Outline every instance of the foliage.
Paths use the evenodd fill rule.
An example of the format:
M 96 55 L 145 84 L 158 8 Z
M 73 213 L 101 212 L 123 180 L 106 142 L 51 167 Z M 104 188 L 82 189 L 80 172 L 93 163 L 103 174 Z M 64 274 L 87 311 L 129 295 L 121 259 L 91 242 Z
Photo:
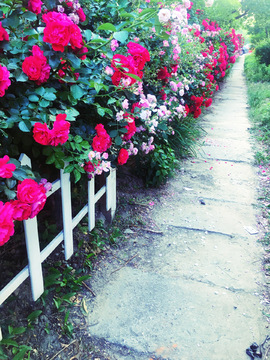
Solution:
M 264 41 L 260 42 L 257 46 L 255 50 L 255 55 L 261 64 L 266 64 L 264 65 L 269 66 L 270 64 L 270 39 L 265 39 Z
M 175 156 L 174 151 L 166 144 L 163 145 L 157 145 L 154 150 L 154 151 L 150 153 L 150 156 L 145 158 L 145 161 L 141 161 L 139 167 L 140 165 L 140 174 L 144 177 L 145 181 L 148 186 L 153 186 L 157 187 L 166 182 L 169 178 L 173 176 L 174 171 L 177 166 L 178 162 Z
M 137 156 L 136 163 L 143 167 L 160 153 L 162 161 L 155 159 L 152 173 L 146 177 L 148 181 L 157 186 L 172 173 L 167 168 L 169 163 L 174 168 L 174 152 L 163 148 L 165 143 L 177 148 L 177 139 L 190 134 L 191 125 L 200 115 L 203 108 L 211 105 L 211 98 L 235 61 L 243 43 L 243 38 L 232 30 L 224 32 L 215 21 L 206 20 L 201 9 L 195 9 L 188 0 L 176 5 L 171 0 L 161 8 L 159 3 L 151 2 L 140 3 L 123 0 L 107 4 L 103 1 L 68 2 L 55 0 L 40 2 L 34 7 L 35 0 L 13 2 L 6 0 L 0 14 L 0 65 L 0 105 L 2 109 L 0 126 L 2 130 L 1 145 L 2 156 L 6 154 L 16 158 L 23 151 L 33 159 L 33 168 L 48 174 L 53 181 L 56 175 L 55 169 L 64 169 L 77 182 L 84 176 L 92 177 L 108 171 L 113 167 L 125 164 L 130 156 Z M 189 138 L 178 145 L 187 154 L 192 143 Z M 12 213 L 7 223 L 10 229 L 5 241 L 12 235 Z M 204 2 L 199 1 L 200 5 L 204 7 Z M 176 140 L 171 140 L 176 133 Z
M 265 65 L 266 64 L 260 64 L 254 53 L 253 53 L 248 56 L 246 56 L 245 61 L 244 70 L 245 68 L 245 75 L 248 80 L 252 82 L 261 82 L 270 81 L 270 67 Z

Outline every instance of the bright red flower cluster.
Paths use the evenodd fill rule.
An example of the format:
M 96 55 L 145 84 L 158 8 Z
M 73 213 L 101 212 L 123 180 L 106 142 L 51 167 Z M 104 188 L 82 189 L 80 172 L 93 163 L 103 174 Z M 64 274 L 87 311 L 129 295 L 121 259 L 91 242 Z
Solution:
M 126 113 L 124 114 L 124 118 L 129 118 L 134 120 L 132 122 L 128 122 L 128 125 L 124 127 L 128 130 L 123 136 L 123 140 L 127 140 L 126 141 L 130 140 L 132 136 L 136 133 L 136 127 L 134 118 L 130 115 L 130 114 Z
M 11 84 L 11 82 L 9 78 L 10 74 L 6 67 L 0 65 L 0 97 L 3 97 L 5 95 L 5 91 Z
M 18 185 L 17 190 L 17 200 L 11 201 L 14 210 L 13 215 L 13 219 L 21 221 L 30 218 L 34 218 L 43 208 L 46 202 L 47 197 L 46 194 L 46 190 L 43 184 L 39 184 L 32 179 L 26 179 Z
M 112 61 L 111 65 L 115 71 L 112 77 L 112 82 L 114 86 L 124 85 L 126 88 L 126 84 L 122 80 L 129 80 L 128 86 L 134 84 L 137 80 L 127 75 L 128 73 L 133 74 L 137 76 L 142 79 L 143 75 L 142 71 L 146 62 L 150 61 L 150 56 L 148 50 L 139 44 L 131 42 L 127 43 L 128 51 L 132 55 L 126 56 L 119 54 L 114 55 Z
M 30 218 L 34 218 L 43 208 L 46 202 L 47 197 L 46 192 L 51 188 L 51 184 L 47 183 L 46 179 L 42 179 L 39 185 L 34 179 L 24 179 L 17 187 L 17 200 L 12 200 L 4 204 L 0 200 L 0 246 L 4 245 L 14 233 L 14 220 L 22 221 Z
M 38 122 L 34 124 L 33 135 L 34 138 L 37 143 L 44 145 L 49 145 L 56 146 L 60 144 L 64 144 L 68 139 L 69 134 L 70 124 L 68 121 L 65 121 L 67 115 L 65 114 L 60 114 L 56 116 L 56 120 L 53 125 L 53 129 L 52 130 L 48 129 L 48 127 L 46 123 L 43 124 Z
M 83 48 L 83 41 L 81 31 L 79 27 L 75 24 L 72 21 L 66 14 L 53 11 L 47 13 L 42 16 L 43 21 L 47 24 L 44 30 L 44 36 L 43 41 L 52 44 L 53 50 L 58 51 L 64 52 L 66 46 L 70 44 L 72 49 L 77 51 Z
M 112 143 L 112 139 L 111 138 L 106 131 L 103 124 L 98 124 L 95 128 L 97 134 L 93 139 L 92 147 L 94 151 L 100 152 L 104 152 L 110 147 Z
M 41 13 L 41 8 L 42 4 L 43 4 L 41 0 L 29 0 L 28 3 L 28 10 L 36 14 L 37 15 Z
M 7 162 L 10 160 L 9 156 L 5 155 L 3 158 L 0 158 L 0 177 L 5 178 L 11 178 L 13 174 L 13 172 L 16 168 L 17 167 L 13 164 Z
M 2 27 L 2 23 L 0 21 L 0 41 L 9 41 L 9 36 L 6 30 Z
M 34 45 L 32 49 L 32 56 L 26 57 L 22 64 L 22 69 L 24 73 L 28 76 L 29 80 L 33 80 L 38 85 L 40 85 L 48 80 L 50 73 L 51 68 L 50 67 L 47 63 L 47 59 L 43 54 L 43 50 L 42 52 L 38 45 Z
M 120 165 L 124 165 L 127 161 L 129 157 L 128 151 L 126 149 L 122 148 L 119 152 L 117 160 L 118 160 L 118 164 Z

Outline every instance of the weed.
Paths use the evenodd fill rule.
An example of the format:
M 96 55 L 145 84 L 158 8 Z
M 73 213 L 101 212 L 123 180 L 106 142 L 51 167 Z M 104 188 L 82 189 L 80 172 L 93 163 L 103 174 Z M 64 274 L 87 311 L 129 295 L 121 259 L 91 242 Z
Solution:
M 74 329 L 72 323 L 68 321 L 68 316 L 69 318 L 70 311 L 66 311 L 68 312 L 65 314 L 63 326 L 61 327 L 62 329 L 63 334 L 67 335 L 70 338 L 74 337 L 73 336 L 73 331 Z

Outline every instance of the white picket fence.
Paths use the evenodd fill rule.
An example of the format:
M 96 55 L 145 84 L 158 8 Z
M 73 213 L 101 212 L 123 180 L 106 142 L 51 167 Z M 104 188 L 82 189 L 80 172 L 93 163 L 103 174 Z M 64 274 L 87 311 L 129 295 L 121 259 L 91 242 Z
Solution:
M 60 170 L 60 178 L 52 183 L 52 188 L 47 194 L 48 197 L 61 188 L 62 209 L 63 221 L 63 230 L 40 252 L 37 218 L 29 219 L 24 221 L 25 240 L 27 249 L 28 265 L 7 284 L 0 292 L 0 306 L 29 276 L 31 283 L 32 297 L 35 302 L 44 291 L 44 281 L 42 271 L 42 263 L 55 249 L 64 240 L 64 245 L 65 259 L 67 260 L 73 255 L 73 230 L 83 217 L 88 214 L 88 228 L 90 232 L 95 226 L 95 205 L 106 192 L 106 207 L 103 212 L 107 220 L 111 221 L 115 215 L 116 205 L 116 170 L 111 171 L 109 176 L 106 179 L 106 183 L 95 194 L 95 179 L 88 180 L 88 202 L 74 218 L 72 218 L 71 191 L 70 174 Z M 23 153 L 20 158 L 21 164 L 31 166 L 31 160 Z M 0 341 L 1 339 L 1 328 L 0 330 Z

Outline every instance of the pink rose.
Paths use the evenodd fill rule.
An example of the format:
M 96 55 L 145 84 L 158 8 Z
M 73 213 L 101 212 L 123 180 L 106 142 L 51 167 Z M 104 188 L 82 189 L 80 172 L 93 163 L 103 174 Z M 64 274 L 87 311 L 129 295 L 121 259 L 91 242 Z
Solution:
M 3 246 L 10 238 L 14 233 L 13 213 L 13 209 L 12 204 L 8 202 L 4 204 L 0 200 L 0 246 Z
M 13 174 L 13 172 L 16 168 L 16 166 L 15 165 L 10 163 L 8 165 L 8 161 L 10 160 L 9 156 L 6 155 L 2 158 L 0 158 L 0 177 L 5 178 L 11 178 Z
M 65 114 L 60 114 L 56 116 L 56 120 L 54 123 L 53 128 L 51 131 L 52 136 L 51 140 L 50 145 L 57 146 L 58 144 L 62 144 L 63 145 L 68 139 L 69 135 L 70 123 L 67 121 L 65 121 L 67 115 Z
M 0 41 L 5 41 L 3 40 L 8 41 L 9 41 L 9 36 L 6 30 L 2 27 L 2 23 L 0 21 Z
M 30 217 L 31 213 L 32 206 L 30 204 L 22 202 L 19 200 L 13 200 L 15 201 L 11 201 L 11 203 L 13 207 L 13 219 L 16 220 L 21 221 L 26 220 Z
M 9 89 L 8 88 L 11 84 L 11 82 L 9 78 L 10 73 L 7 69 L 6 67 L 0 65 L 0 97 L 3 97 L 5 94 L 5 90 Z
M 28 10 L 36 14 L 37 15 L 41 13 L 41 8 L 42 4 L 43 4 L 41 0 L 29 0 L 28 3 Z
M 118 164 L 120 165 L 124 165 L 127 161 L 129 157 L 128 151 L 126 149 L 122 148 L 119 152 L 118 157 Z

